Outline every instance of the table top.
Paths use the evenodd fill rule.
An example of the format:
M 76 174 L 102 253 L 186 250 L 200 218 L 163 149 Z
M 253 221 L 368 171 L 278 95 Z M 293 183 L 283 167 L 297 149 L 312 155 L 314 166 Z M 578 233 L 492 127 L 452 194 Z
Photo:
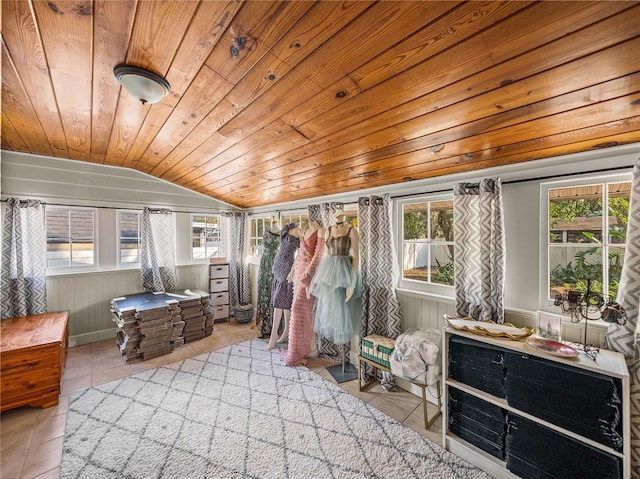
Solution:
M 49 312 L 37 315 L 7 318 L 0 321 L 0 352 L 3 352 L 48 344 L 61 342 L 66 332 L 69 314 L 66 310 L 62 312 Z

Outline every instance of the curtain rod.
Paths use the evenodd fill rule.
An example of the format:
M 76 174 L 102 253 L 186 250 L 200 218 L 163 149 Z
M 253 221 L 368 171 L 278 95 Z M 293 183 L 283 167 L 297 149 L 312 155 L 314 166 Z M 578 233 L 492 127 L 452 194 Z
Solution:
M 145 209 L 143 208 L 125 207 L 121 208 L 105 206 L 84 206 L 69 204 L 57 203 L 41 202 L 45 205 L 57 206 L 61 206 L 73 208 L 84 208 L 107 209 L 118 209 L 136 211 L 142 211 Z M 171 210 L 170 208 L 156 207 L 148 207 L 151 209 L 169 209 L 173 213 L 198 214 L 198 213 L 193 211 Z M 213 212 L 213 214 L 221 213 L 229 210 L 218 210 Z M 1 199 L 0 202 L 5 202 L 6 204 L 7 199 Z M 19 200 L 22 201 L 27 201 L 25 200 Z
M 614 167 L 592 170 L 581 172 L 576 172 L 544 176 L 507 181 L 502 182 L 503 185 L 545 180 L 552 179 L 561 178 L 569 176 L 573 176 L 587 174 L 602 173 L 633 168 L 628 166 L 622 166 L 618 167 Z M 452 191 L 452 187 L 440 190 L 400 195 L 391 196 L 392 199 L 401 198 L 409 198 L 407 197 L 422 195 L 436 193 L 440 193 Z
M 632 166 L 621 166 L 619 167 L 615 167 L 592 170 L 576 173 L 577 172 L 570 173 L 551 175 L 507 181 L 502 182 L 503 185 L 545 180 L 565 177 L 570 176 L 574 176 L 577 174 L 588 174 L 601 173 L 632 168 Z M 438 190 L 418 192 L 409 194 L 397 195 L 391 195 L 390 199 L 407 198 L 414 196 L 421 196 L 427 194 L 433 194 L 449 192 L 453 191 L 452 187 Z M 290 208 L 273 210 L 274 212 L 279 213 L 290 211 L 302 210 L 305 207 L 299 207 L 295 208 Z M 344 202 L 345 204 L 350 204 L 357 203 L 357 199 L 352 201 Z

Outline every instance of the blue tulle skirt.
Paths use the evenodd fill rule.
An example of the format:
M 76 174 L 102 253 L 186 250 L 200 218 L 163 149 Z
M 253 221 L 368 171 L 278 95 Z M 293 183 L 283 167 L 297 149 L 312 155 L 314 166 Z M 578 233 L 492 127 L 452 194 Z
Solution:
M 314 331 L 319 335 L 332 341 L 336 344 L 343 344 L 349 342 L 354 331 L 359 325 L 361 317 L 361 296 L 362 288 L 361 275 L 354 272 L 351 263 L 351 257 L 343 255 L 331 255 L 325 257 L 317 268 L 310 286 L 310 293 L 316 297 L 314 316 Z M 345 302 L 347 288 L 355 284 L 354 292 L 349 301 Z

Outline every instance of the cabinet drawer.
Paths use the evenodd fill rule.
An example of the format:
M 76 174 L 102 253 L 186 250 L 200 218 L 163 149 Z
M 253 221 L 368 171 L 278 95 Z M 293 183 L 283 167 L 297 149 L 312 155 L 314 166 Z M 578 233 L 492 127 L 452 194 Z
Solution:
M 220 292 L 224 292 L 229 290 L 229 286 L 228 279 L 212 279 L 210 282 L 210 291 L 211 293 Z
M 210 278 L 212 279 L 223 278 L 228 278 L 229 274 L 229 266 L 227 265 L 210 265 Z
M 227 305 L 221 305 L 219 306 L 215 306 L 213 307 L 214 315 L 214 320 L 224 319 L 229 317 L 229 306 Z
M 211 293 L 210 296 L 211 305 L 214 306 L 224 305 L 228 305 L 229 303 L 229 293 L 227 292 L 220 292 L 216 293 Z

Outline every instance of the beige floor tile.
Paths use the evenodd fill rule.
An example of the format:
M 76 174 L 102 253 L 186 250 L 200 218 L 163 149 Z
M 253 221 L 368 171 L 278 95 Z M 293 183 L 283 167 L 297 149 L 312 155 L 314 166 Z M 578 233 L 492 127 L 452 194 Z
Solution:
M 33 427 L 15 431 L 8 434 L 3 434 L 0 440 L 0 456 L 11 456 L 27 450 L 29 446 L 34 431 Z M 6 477 L 5 475 L 0 477 Z
M 39 444 L 37 448 L 29 448 L 27 453 L 22 471 L 22 478 L 27 479 L 36 477 L 60 466 L 63 443 L 63 438 L 59 437 L 43 443 Z
M 61 386 L 61 395 L 65 395 L 70 394 L 78 390 L 91 387 L 91 381 L 92 377 L 90 373 L 83 376 L 81 376 L 67 380 L 63 380 Z
M 66 413 L 64 413 L 50 418 L 37 424 L 37 425 L 33 433 L 29 447 L 31 448 L 34 446 L 59 437 L 63 437 L 66 421 Z
M 120 354 L 114 356 L 105 357 L 98 359 L 92 360 L 91 365 L 91 372 L 94 373 L 97 371 L 123 366 L 128 366 L 126 362 Z
M 34 479 L 59 479 L 60 475 L 60 468 L 58 467 L 35 477 Z
M 442 416 L 439 416 L 434 423 L 430 426 L 428 430 L 424 428 L 424 419 L 415 414 L 411 414 L 403 423 L 406 426 L 412 429 L 433 442 L 441 446 L 442 446 Z
M 117 379 L 121 379 L 132 375 L 133 370 L 129 364 L 123 364 L 119 366 L 106 369 L 98 370 L 93 372 L 91 376 L 91 386 L 93 387 L 113 381 Z
M 65 414 L 67 410 L 68 406 L 69 400 L 70 395 L 60 395 L 58 404 L 47 408 L 40 408 L 38 412 L 37 423 L 40 423 L 50 418 L 61 414 Z
M 91 360 L 93 364 L 93 362 L 107 359 L 112 358 L 118 358 L 123 362 L 121 354 L 118 348 L 114 342 L 110 347 L 106 348 L 100 348 L 96 350 L 91 352 Z
M 67 380 L 75 378 L 89 374 L 91 371 L 91 359 L 89 355 L 87 358 L 82 364 L 80 364 L 73 366 L 68 365 L 64 367 L 62 377 L 62 381 Z
M 381 394 L 369 402 L 369 404 L 382 412 L 395 419 L 399 422 L 404 422 L 412 413 L 413 409 L 407 409 L 396 404 L 392 398 L 385 397 Z
M 20 478 L 28 449 L 25 448 L 12 454 L 6 454 L 2 453 L 0 457 L 0 477 L 10 479 L 15 479 Z
M 1 416 L 1 426 L 0 433 L 2 438 L 10 437 L 14 433 L 28 429 L 32 429 L 36 426 L 39 409 L 28 406 L 24 406 L 17 408 L 2 412 Z

